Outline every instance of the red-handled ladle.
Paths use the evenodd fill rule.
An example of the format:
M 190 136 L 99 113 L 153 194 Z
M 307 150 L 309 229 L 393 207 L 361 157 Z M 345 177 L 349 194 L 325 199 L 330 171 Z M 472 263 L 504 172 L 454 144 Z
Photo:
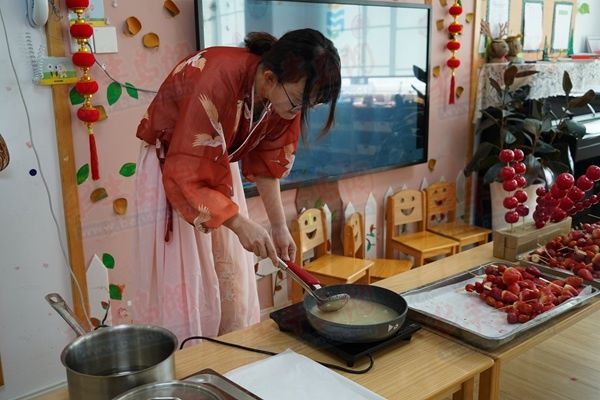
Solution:
M 279 264 L 279 268 L 286 272 L 310 294 L 316 300 L 317 306 L 322 312 L 330 312 L 337 311 L 344 307 L 349 302 L 350 296 L 346 293 L 341 293 L 326 297 L 319 296 L 315 291 L 320 288 L 320 281 L 312 275 L 302 268 L 298 266 L 291 261 L 285 261 L 278 257 Z

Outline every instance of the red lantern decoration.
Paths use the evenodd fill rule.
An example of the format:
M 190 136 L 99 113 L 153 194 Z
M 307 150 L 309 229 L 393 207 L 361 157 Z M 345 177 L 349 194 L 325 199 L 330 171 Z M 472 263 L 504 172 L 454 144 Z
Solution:
M 99 120 L 100 116 L 100 111 L 93 107 L 91 100 L 93 94 L 97 92 L 98 88 L 97 82 L 91 79 L 89 71 L 96 61 L 94 55 L 89 51 L 88 40 L 93 34 L 93 28 L 85 20 L 83 16 L 84 11 L 89 5 L 89 0 L 66 0 L 67 7 L 73 11 L 77 16 L 76 20 L 70 28 L 70 35 L 77 40 L 79 47 L 78 51 L 72 55 L 73 64 L 82 69 L 82 76 L 75 86 L 75 90 L 84 97 L 84 102 L 82 107 L 77 110 L 77 116 L 85 125 L 87 129 L 88 135 L 90 154 L 90 163 L 93 180 L 99 180 L 99 175 L 98 158 L 95 138 L 93 128 L 93 124 Z
M 72 10 L 80 9 L 84 10 L 85 9 L 89 6 L 89 0 L 66 0 L 66 4 L 69 9 L 74 9 Z
M 452 53 L 451 58 L 447 60 L 447 65 L 451 70 L 451 79 L 449 99 L 449 104 L 455 104 L 455 88 L 456 84 L 455 79 L 455 71 L 460 65 L 460 61 L 456 56 L 457 51 L 460 49 L 460 44 L 457 37 L 462 31 L 463 26 L 458 21 L 458 17 L 463 13 L 462 5 L 460 0 L 455 0 L 454 4 L 449 8 L 449 13 L 454 19 L 452 23 L 448 27 L 448 31 L 452 39 L 447 44 L 447 49 Z
M 70 35 L 77 39 L 86 39 L 92 36 L 93 32 L 93 27 L 90 25 L 86 23 L 74 23 L 70 28 Z
M 99 111 L 95 108 L 94 107 L 90 108 L 86 108 L 86 106 L 82 106 L 84 107 L 79 108 L 77 112 L 77 115 L 79 119 L 85 122 L 89 123 L 93 123 L 98 121 L 100 115 Z
M 90 95 L 95 94 L 98 90 L 98 85 L 96 81 L 92 80 L 88 81 L 81 81 L 77 82 L 75 88 L 77 92 L 83 96 L 84 95 Z
M 72 55 L 72 60 L 73 64 L 79 67 L 83 68 L 87 68 L 92 67 L 95 61 L 95 58 L 93 54 L 89 52 L 85 52 L 79 51 L 81 52 L 77 52 Z

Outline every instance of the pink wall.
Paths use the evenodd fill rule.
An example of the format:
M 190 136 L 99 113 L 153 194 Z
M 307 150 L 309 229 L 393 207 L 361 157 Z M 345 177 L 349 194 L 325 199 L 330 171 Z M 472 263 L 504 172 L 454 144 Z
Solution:
M 469 106 L 471 55 L 471 45 L 473 37 L 472 24 L 465 24 L 463 19 L 464 31 L 460 38 L 463 48 L 458 54 L 463 64 L 457 71 L 457 85 L 464 88 L 463 96 L 453 105 L 448 105 L 449 89 L 449 69 L 444 65 L 450 53 L 445 48 L 448 38 L 447 33 L 436 31 L 435 20 L 444 19 L 448 24 L 451 20 L 446 8 L 441 7 L 439 2 L 434 0 L 432 21 L 433 25 L 430 60 L 431 68 L 438 65 L 443 67 L 439 78 L 431 77 L 430 100 L 430 121 L 428 157 L 437 161 L 434 171 L 430 172 L 426 164 L 417 165 L 379 173 L 365 175 L 339 181 L 339 191 L 345 205 L 350 201 L 358 211 L 364 212 L 364 205 L 371 191 L 379 205 L 378 216 L 378 255 L 382 255 L 381 237 L 383 225 L 383 196 L 390 185 L 394 191 L 405 185 L 409 188 L 418 188 L 425 177 L 430 184 L 443 177 L 448 181 L 454 181 L 464 166 L 467 155 L 466 149 L 469 130 L 468 114 Z M 262 203 L 258 197 L 247 200 L 249 209 L 254 219 L 267 225 L 268 221 Z M 294 203 L 296 191 L 290 190 L 282 193 L 288 219 L 293 218 L 296 214 L 296 208 Z M 464 14 L 473 12 L 474 4 L 472 0 L 465 0 L 463 4 Z M 405 1 L 405 3 L 424 3 L 421 1 Z
M 125 92 L 114 106 L 107 105 L 105 89 L 110 82 L 97 65 L 92 70 L 93 77 L 99 81 L 101 89 L 94 99 L 94 104 L 103 104 L 110 118 L 96 125 L 101 180 L 94 182 L 89 180 L 80 185 L 80 202 L 85 255 L 88 260 L 95 254 L 111 253 L 116 261 L 115 268 L 110 271 L 110 282 L 120 285 L 129 278 L 128 267 L 131 263 L 135 224 L 133 204 L 133 177 L 125 178 L 117 174 L 121 165 L 128 162 L 136 162 L 139 146 L 135 133 L 137 125 L 153 95 L 141 93 L 138 100 L 129 98 Z M 162 2 L 149 2 L 142 0 L 117 1 L 118 7 L 111 7 L 112 1 L 105 1 L 105 10 L 110 24 L 117 27 L 119 50 L 118 54 L 98 55 L 98 59 L 115 79 L 132 83 L 140 88 L 157 89 L 174 64 L 195 48 L 194 7 L 192 0 L 175 0 L 182 13 L 172 18 L 162 7 Z M 435 170 L 431 173 L 425 164 L 343 180 L 338 183 L 344 204 L 350 201 L 361 210 L 370 191 L 380 204 L 388 185 L 397 190 L 403 185 L 416 189 L 424 177 L 431 183 L 443 176 L 448 180 L 454 180 L 464 164 L 469 127 L 468 118 L 468 103 L 472 25 L 466 24 L 462 38 L 463 48 L 459 54 L 463 63 L 458 72 L 458 85 L 464 87 L 464 95 L 452 106 L 447 104 L 449 81 L 449 71 L 444 66 L 440 78 L 431 79 L 430 104 L 429 157 L 438 160 Z M 435 31 L 435 20 L 440 19 L 450 20 L 446 8 L 442 8 L 438 1 L 434 1 L 431 66 L 444 65 L 449 53 L 445 48 L 447 33 Z M 74 137 L 77 168 L 88 161 L 87 139 L 80 121 L 73 117 Z M 127 16 L 136 16 L 142 23 L 142 31 L 133 37 L 124 35 L 122 27 Z M 251 216 L 261 223 L 268 221 L 259 197 L 248 200 Z M 142 34 L 155 31 L 160 37 L 161 43 L 159 49 L 145 49 L 141 43 Z M 126 216 L 116 216 L 112 210 L 112 200 L 122 196 L 129 200 L 130 208 Z M 295 215 L 295 189 L 282 193 L 288 219 Z M 107 190 L 109 197 L 93 205 L 89 199 L 90 192 L 101 185 Z M 114 311 L 121 309 L 121 318 L 126 319 L 125 302 L 115 302 Z M 473 0 L 464 0 L 465 13 L 473 11 Z M 381 227 L 381 209 L 379 215 Z

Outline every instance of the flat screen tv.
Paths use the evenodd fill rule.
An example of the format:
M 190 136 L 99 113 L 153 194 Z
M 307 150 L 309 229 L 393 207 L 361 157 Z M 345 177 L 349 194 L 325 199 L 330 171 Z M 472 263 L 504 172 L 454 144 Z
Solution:
M 431 7 L 426 5 L 405 4 L 389 1 L 356 1 L 348 0 L 326 1 L 204 0 L 196 0 L 197 44 L 199 49 L 219 45 L 242 46 L 245 35 L 253 31 L 268 32 L 278 37 L 290 30 L 309 27 L 320 31 L 333 41 L 340 54 L 342 67 L 342 88 L 336 111 L 336 124 L 324 139 L 316 139 L 328 113 L 327 106 L 317 107 L 310 111 L 307 132 L 307 143 L 300 143 L 294 166 L 290 175 L 281 181 L 282 190 L 426 162 L 427 158 L 429 95 L 429 64 L 431 21 Z M 246 195 L 256 195 L 256 188 L 249 182 L 245 182 Z

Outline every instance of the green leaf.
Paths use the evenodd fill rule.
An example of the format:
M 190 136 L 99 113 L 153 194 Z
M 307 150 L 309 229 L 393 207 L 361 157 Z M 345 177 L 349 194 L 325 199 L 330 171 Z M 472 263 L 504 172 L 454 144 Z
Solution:
M 590 8 L 588 3 L 581 3 L 581 4 L 578 8 L 578 12 L 581 14 L 589 14 L 590 12 Z
M 549 119 L 545 119 L 542 121 L 541 128 L 542 132 L 547 132 L 551 130 L 552 128 L 552 121 Z
M 531 184 L 538 180 L 543 176 L 542 171 L 542 166 L 538 158 L 537 158 L 531 154 L 528 154 L 523 162 L 526 164 L 526 171 L 524 175 L 528 183 Z
M 490 155 L 497 156 L 498 152 L 500 151 L 499 147 L 489 142 L 483 142 L 478 146 L 477 150 L 473 156 L 471 160 L 464 169 L 465 176 L 469 176 L 475 171 L 480 171 L 482 167 L 481 168 L 482 161 L 489 157 Z
M 112 82 L 107 88 L 107 96 L 108 104 L 111 105 L 115 104 L 119 99 L 122 94 L 122 88 L 120 84 L 116 82 Z
M 107 269 L 113 269 L 115 265 L 115 261 L 113 256 L 112 255 L 108 253 L 104 253 L 102 256 L 102 261 L 104 265 Z
M 133 98 L 138 99 L 138 89 L 132 84 L 128 82 L 125 82 L 125 84 L 126 90 L 129 96 Z
M 569 101 L 568 106 L 566 106 L 570 109 L 573 108 L 577 108 L 586 106 L 588 103 L 594 99 L 596 95 L 594 91 L 595 90 L 589 89 L 583 96 L 575 98 Z
M 481 113 L 489 119 L 493 121 L 496 125 L 500 126 L 500 122 L 491 114 L 487 111 L 486 110 L 482 110 Z
M 517 139 L 510 130 L 506 129 L 504 129 L 504 140 L 505 144 L 510 144 L 514 143 Z
M 504 83 L 506 87 L 511 86 L 514 82 L 514 80 L 518 72 L 518 68 L 516 66 L 512 65 L 505 70 L 504 75 Z
M 536 145 L 536 153 L 547 154 L 558 152 L 558 149 L 557 149 L 551 145 L 541 140 L 539 140 Z
M 563 75 L 563 79 L 562 86 L 564 91 L 567 96 L 569 95 L 573 87 L 573 86 L 569 73 L 566 71 L 564 71 Z
M 125 177 L 129 177 L 135 174 L 136 168 L 136 164 L 134 163 L 126 163 L 121 166 L 121 167 L 119 171 L 119 174 Z
M 109 284 L 109 295 L 110 299 L 115 300 L 121 300 L 122 298 L 122 292 L 120 287 L 114 284 Z
M 73 87 L 72 87 L 69 93 L 69 94 L 71 105 L 75 105 L 82 104 L 85 100 L 83 96 L 76 91 L 75 86 Z
M 324 203 L 321 197 L 320 197 L 315 201 L 314 208 L 318 209 L 323 207 Z
M 489 80 L 491 85 L 496 91 L 501 100 L 502 98 L 502 89 L 499 84 L 495 79 L 491 78 L 489 78 Z
M 518 77 L 518 78 L 530 76 L 538 73 L 538 71 L 534 70 L 527 70 L 525 71 L 521 71 L 517 72 L 516 77 Z
M 563 132 L 578 139 L 582 139 L 585 135 L 586 134 L 586 130 L 585 126 L 582 125 L 575 121 L 571 120 L 567 120 L 563 122 L 566 129 Z
M 542 123 L 540 121 L 532 118 L 528 118 L 523 121 L 523 129 L 525 132 L 535 136 L 536 138 L 541 130 Z
M 86 181 L 89 176 L 90 169 L 88 164 L 87 163 L 85 164 L 79 168 L 76 174 L 76 180 L 78 185 L 79 185 Z
M 499 180 L 499 176 L 501 168 L 505 165 L 502 163 L 496 163 L 488 169 L 483 179 L 485 185 L 495 181 Z

